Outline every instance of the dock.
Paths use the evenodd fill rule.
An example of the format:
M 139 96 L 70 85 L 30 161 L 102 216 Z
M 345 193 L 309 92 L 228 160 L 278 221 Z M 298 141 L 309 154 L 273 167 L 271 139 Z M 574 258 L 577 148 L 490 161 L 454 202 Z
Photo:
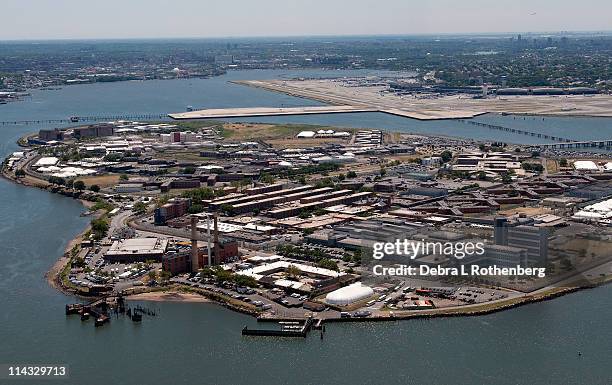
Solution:
M 158 312 L 138 305 L 132 308 L 126 307 L 125 300 L 122 295 L 108 296 L 97 299 L 87 304 L 80 303 L 68 304 L 65 307 L 65 313 L 67 316 L 74 315 L 79 315 L 82 322 L 94 318 L 94 326 L 98 327 L 110 322 L 113 314 L 117 316 L 124 314 L 134 322 L 138 323 L 142 321 L 144 315 L 151 316 L 156 316 Z
M 249 329 L 246 325 L 242 330 L 242 335 L 249 336 L 265 336 L 288 337 L 300 337 L 305 338 L 312 327 L 314 322 L 310 317 L 302 323 L 298 321 L 293 322 L 287 321 L 277 323 L 282 327 L 279 329 Z

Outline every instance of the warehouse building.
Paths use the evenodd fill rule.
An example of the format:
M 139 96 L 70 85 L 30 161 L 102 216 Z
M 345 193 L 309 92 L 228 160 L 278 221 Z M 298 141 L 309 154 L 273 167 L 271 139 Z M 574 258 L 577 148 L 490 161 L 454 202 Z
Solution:
M 167 248 L 168 242 L 167 240 L 158 238 L 134 238 L 115 241 L 111 246 L 104 256 L 104 259 L 111 263 L 117 262 L 122 263 L 144 262 L 148 260 L 153 260 L 160 262 Z

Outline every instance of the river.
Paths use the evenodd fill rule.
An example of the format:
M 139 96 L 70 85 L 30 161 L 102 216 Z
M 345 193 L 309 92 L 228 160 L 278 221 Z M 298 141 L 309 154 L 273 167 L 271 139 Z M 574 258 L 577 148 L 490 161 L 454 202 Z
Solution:
M 62 252 L 67 242 L 83 229 L 88 219 L 78 216 L 85 209 L 74 200 L 0 180 L 0 340 L 0 364 L 68 364 L 70 372 L 69 384 L 171 384 L 194 383 L 219 384 L 531 384 L 612 384 L 612 325 L 612 285 L 584 291 L 553 300 L 486 316 L 382 323 L 329 324 L 323 341 L 316 332 L 304 340 L 242 337 L 239 330 L 245 325 L 256 326 L 253 319 L 212 304 L 190 303 L 147 303 L 159 311 L 159 317 L 146 317 L 140 325 L 120 318 L 101 328 L 64 315 L 63 305 L 74 300 L 48 287 L 43 275 Z M 229 84 L 228 79 L 261 79 L 289 75 L 278 71 L 244 71 L 211 79 L 110 83 L 66 87 L 57 91 L 35 91 L 29 100 L 0 106 L 0 120 L 45 119 L 81 115 L 176 112 L 188 105 L 199 107 L 318 105 L 311 101 Z M 378 114 L 256 119 L 261 121 L 333 124 L 350 127 L 376 127 L 408 131 L 504 140 L 500 132 L 468 127 L 454 122 L 421 122 Z M 534 130 L 563 130 L 565 137 L 605 137 L 611 120 L 591 118 L 519 118 L 488 115 L 478 120 L 521 128 L 523 124 Z M 25 133 L 36 130 L 38 126 L 5 126 L 0 129 L 0 156 L 16 150 L 15 140 Z M 299 74 L 329 76 L 329 72 L 303 72 Z M 332 75 L 355 74 L 332 71 Z

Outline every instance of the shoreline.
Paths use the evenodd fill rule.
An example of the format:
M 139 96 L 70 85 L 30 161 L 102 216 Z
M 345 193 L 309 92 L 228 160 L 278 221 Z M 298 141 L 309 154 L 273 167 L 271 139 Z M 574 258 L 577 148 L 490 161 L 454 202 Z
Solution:
M 541 289 L 540 293 L 536 292 L 497 303 L 485 303 L 406 313 L 390 312 L 386 315 L 360 318 L 324 318 L 322 322 L 368 322 L 405 320 L 418 318 L 465 317 L 486 315 L 534 303 L 550 300 L 585 289 L 589 289 L 609 283 L 612 279 L 609 277 L 598 282 L 586 285 L 572 287 Z M 214 303 L 232 310 L 255 317 L 259 321 L 266 322 L 281 321 L 286 318 L 278 317 L 261 317 L 261 313 L 253 306 L 236 302 L 205 289 L 199 289 L 173 284 L 154 288 L 132 288 L 139 293 L 127 294 L 126 299 L 134 300 L 165 302 Z M 81 238 L 90 228 L 89 223 L 83 230 L 67 243 L 63 253 L 44 275 L 50 286 L 64 294 L 83 299 L 95 300 L 102 297 L 80 295 L 73 289 L 65 286 L 62 281 L 62 274 L 69 264 L 71 259 L 70 252 L 79 243 Z M 9 175 L 4 168 L 1 173 L 2 177 L 15 183 L 27 187 L 35 187 L 48 192 L 69 196 L 58 191 L 49 190 L 49 184 L 36 180 L 30 176 L 19 178 Z M 85 208 L 90 208 L 95 203 L 74 196 L 70 196 L 80 201 Z M 97 212 L 94 216 L 101 215 Z M 308 318 L 305 316 L 299 319 Z
M 162 291 L 152 291 L 129 295 L 125 298 L 128 300 L 158 302 L 177 302 L 200 303 L 214 303 L 209 299 L 202 296 L 190 293 L 184 293 L 174 290 L 167 290 Z

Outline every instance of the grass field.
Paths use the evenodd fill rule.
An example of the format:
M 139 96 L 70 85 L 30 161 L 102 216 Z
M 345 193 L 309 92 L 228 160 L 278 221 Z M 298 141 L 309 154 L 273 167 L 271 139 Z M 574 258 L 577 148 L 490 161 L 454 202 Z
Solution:
M 84 182 L 88 187 L 92 185 L 97 185 L 103 188 L 106 187 L 113 186 L 117 184 L 119 180 L 119 174 L 115 174 L 111 175 L 104 175 L 87 177 L 77 178 Z
M 222 129 L 222 135 L 226 138 L 234 140 L 258 140 L 256 139 L 269 140 L 294 139 L 300 131 L 316 131 L 322 129 L 331 129 L 338 130 L 336 128 L 325 126 L 298 124 L 270 124 L 248 123 L 226 123 Z M 350 131 L 348 128 L 346 131 Z

